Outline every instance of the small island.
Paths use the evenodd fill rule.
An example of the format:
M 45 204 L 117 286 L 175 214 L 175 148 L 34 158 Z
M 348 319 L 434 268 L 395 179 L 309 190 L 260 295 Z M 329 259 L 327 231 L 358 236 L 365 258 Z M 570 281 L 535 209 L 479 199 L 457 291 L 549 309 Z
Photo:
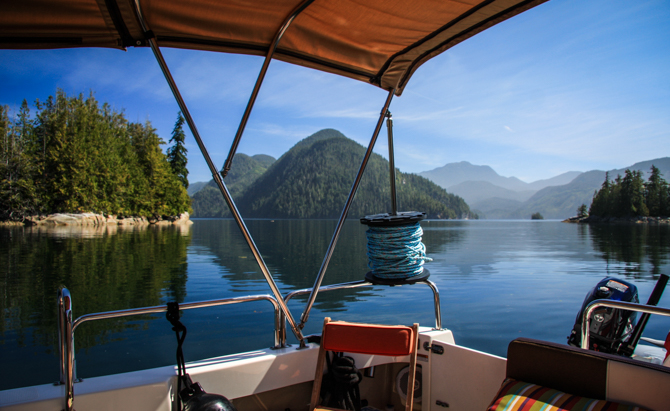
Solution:
M 625 170 L 624 178 L 618 175 L 616 179 L 610 180 L 608 172 L 600 189 L 594 195 L 590 208 L 583 204 L 577 209 L 577 216 L 569 218 L 563 221 L 570 223 L 610 223 L 614 222 L 631 223 L 670 223 L 670 189 L 667 182 L 662 176 L 658 168 L 652 165 L 648 179 L 645 183 L 642 171 Z
M 31 108 L 24 99 L 17 115 L 11 116 L 8 106 L 0 106 L 0 222 L 12 224 L 94 225 L 105 224 L 133 225 L 141 224 L 185 222 L 192 211 L 190 198 L 187 193 L 186 149 L 184 145 L 183 118 L 179 112 L 166 154 L 161 147 L 165 142 L 147 120 L 144 124 L 130 122 L 107 103 L 100 105 L 93 95 L 70 97 L 59 89 L 55 96 L 49 96 L 46 101 L 35 100 L 35 113 L 31 116 Z

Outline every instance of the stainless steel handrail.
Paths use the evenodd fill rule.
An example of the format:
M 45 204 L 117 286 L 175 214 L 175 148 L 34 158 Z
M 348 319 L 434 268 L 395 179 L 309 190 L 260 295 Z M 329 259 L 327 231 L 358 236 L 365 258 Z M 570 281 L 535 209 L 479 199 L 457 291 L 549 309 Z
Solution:
M 433 292 L 435 311 L 435 326 L 434 330 L 441 330 L 442 328 L 440 302 L 439 291 L 436 285 L 431 281 L 427 279 L 417 281 L 417 283 L 424 283 L 428 285 Z M 376 284 L 364 280 L 359 281 L 329 285 L 320 287 L 318 291 L 329 291 L 356 288 L 366 286 L 372 286 Z M 289 300 L 298 295 L 307 294 L 311 292 L 313 288 L 304 288 L 306 289 L 295 290 L 287 294 L 284 298 L 285 303 L 288 305 Z M 282 346 L 286 346 L 286 330 L 284 326 L 280 331 L 280 341 L 282 342 Z M 285 320 L 282 313 L 280 313 L 282 326 Z
M 601 307 L 621 309 L 651 314 L 655 314 L 670 317 L 670 309 L 659 307 L 633 303 L 608 300 L 595 300 L 587 306 L 584 312 L 582 320 L 582 335 L 581 348 L 588 349 L 589 345 L 591 316 L 596 309 Z
M 58 299 L 59 336 L 61 378 L 60 383 L 66 385 L 66 398 L 65 411 L 72 410 L 74 395 L 74 382 L 76 375 L 74 356 L 74 333 L 78 326 L 85 322 L 98 320 L 124 317 L 143 314 L 167 312 L 167 305 L 94 313 L 83 315 L 72 321 L 72 302 L 70 294 L 67 288 L 63 287 L 59 290 Z M 284 326 L 285 318 L 279 304 L 272 295 L 253 295 L 238 297 L 185 303 L 178 305 L 181 310 L 210 307 L 266 300 L 272 303 L 274 310 L 275 333 L 274 337 L 275 343 L 274 348 L 284 347 L 285 337 L 285 330 Z M 282 341 L 281 334 L 284 336 Z
M 58 292 L 57 302 L 58 314 L 58 329 L 60 360 L 60 384 L 66 385 L 65 402 L 65 411 L 71 411 L 74 397 L 73 391 L 74 377 L 73 333 L 72 308 L 72 300 L 68 289 L 63 286 L 61 286 Z

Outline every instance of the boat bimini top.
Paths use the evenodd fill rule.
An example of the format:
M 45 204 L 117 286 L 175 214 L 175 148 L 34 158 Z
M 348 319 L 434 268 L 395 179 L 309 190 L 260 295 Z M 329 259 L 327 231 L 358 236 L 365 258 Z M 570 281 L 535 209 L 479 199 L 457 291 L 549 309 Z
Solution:
M 204 0 L 138 0 L 138 4 L 133 0 L 23 0 L 3 3 L 0 7 L 0 47 L 16 49 L 91 47 L 123 48 L 148 45 L 149 38 L 155 38 L 160 46 L 259 55 L 266 55 L 276 47 L 272 58 L 368 82 L 400 95 L 412 74 L 424 62 L 466 39 L 546 0 L 306 0 L 240 0 L 226 1 Z
M 414 72 L 426 61 L 474 35 L 547 0 L 539 0 L 205 0 L 23 0 L 0 2 L 0 49 L 42 49 L 88 47 L 125 48 L 130 47 L 151 47 L 210 170 L 272 291 L 279 307 L 303 347 L 306 342 L 301 332 L 314 302 L 344 222 L 377 138 L 393 96 L 400 95 Z M 223 180 L 229 171 L 248 118 L 272 58 L 370 83 L 389 93 L 334 233 L 299 324 L 290 313 Z M 265 60 L 221 173 L 213 163 L 164 60 L 159 46 L 266 56 Z M 392 141 L 390 141 L 390 161 L 392 161 Z M 391 182 L 395 170 L 391 167 Z

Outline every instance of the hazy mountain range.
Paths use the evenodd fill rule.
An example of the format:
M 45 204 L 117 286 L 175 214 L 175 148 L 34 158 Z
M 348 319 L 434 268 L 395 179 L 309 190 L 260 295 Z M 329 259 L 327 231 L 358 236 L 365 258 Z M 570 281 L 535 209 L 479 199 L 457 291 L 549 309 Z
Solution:
M 491 167 L 474 165 L 467 162 L 451 163 L 419 174 L 431 180 L 448 191 L 461 197 L 467 202 L 473 211 L 479 214 L 480 218 L 497 219 L 528 219 L 534 212 L 539 212 L 547 219 L 563 219 L 576 215 L 577 208 L 582 204 L 590 205 L 594 192 L 600 188 L 605 179 L 606 172 L 599 170 L 584 172 L 568 172 L 549 179 L 526 183 L 515 177 L 504 177 L 497 174 Z M 652 165 L 656 166 L 664 176 L 670 176 L 670 157 L 665 157 L 638 163 L 618 170 L 609 170 L 609 177 L 613 180 L 618 175 L 623 175 L 626 169 L 643 171 L 647 179 Z
M 338 217 L 365 148 L 345 137 L 338 130 L 326 129 L 302 140 L 278 160 L 266 155 L 247 156 L 243 154 L 236 155 L 226 183 L 238 206 L 248 217 L 289 218 L 331 218 Z M 563 219 L 576 215 L 578 207 L 583 204 L 590 206 L 595 191 L 599 189 L 604 181 L 606 172 L 599 170 L 584 172 L 570 171 L 548 179 L 527 183 L 515 177 L 502 177 L 487 165 L 476 165 L 463 161 L 416 174 L 397 172 L 399 207 L 403 210 L 425 211 L 447 218 L 449 208 L 459 216 L 470 215 L 470 210 L 485 219 L 529 219 L 532 214 L 538 212 L 548 219 Z M 388 183 L 388 162 L 376 154 L 372 158 L 365 175 L 365 183 L 358 191 L 354 209 L 358 214 L 388 212 Z M 194 217 L 221 217 L 230 215 L 217 187 L 211 182 L 195 182 L 188 188 L 193 200 Z M 610 180 L 623 175 L 626 169 L 644 171 L 646 180 L 652 165 L 658 167 L 664 176 L 670 176 L 670 156 L 638 163 L 616 170 L 609 170 Z M 437 190 L 432 183 L 447 191 Z

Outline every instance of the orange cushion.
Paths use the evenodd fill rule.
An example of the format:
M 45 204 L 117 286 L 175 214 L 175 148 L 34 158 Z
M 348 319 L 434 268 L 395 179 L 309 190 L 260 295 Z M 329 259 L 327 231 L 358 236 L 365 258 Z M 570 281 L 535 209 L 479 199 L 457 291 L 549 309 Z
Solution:
M 392 326 L 331 322 L 325 325 L 325 338 L 321 340 L 325 349 L 330 351 L 369 354 L 376 354 L 390 356 L 409 355 L 414 349 L 413 329 L 405 326 Z

